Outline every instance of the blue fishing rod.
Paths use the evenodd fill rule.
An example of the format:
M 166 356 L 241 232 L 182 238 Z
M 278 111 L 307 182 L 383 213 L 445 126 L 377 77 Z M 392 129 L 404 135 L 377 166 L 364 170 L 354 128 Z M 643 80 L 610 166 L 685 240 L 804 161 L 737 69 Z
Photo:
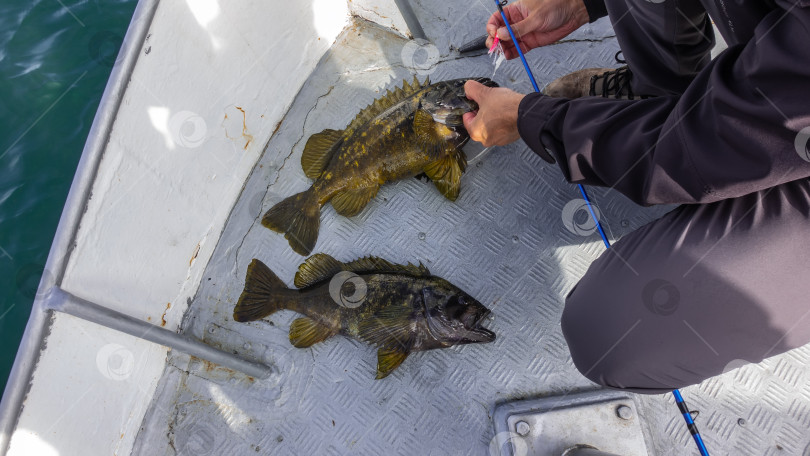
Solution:
M 689 410 L 678 389 L 672 391 L 676 403 L 697 446 L 701 456 L 709 456 L 709 453 L 705 445 Z M 494 0 L 515 48 L 528 75 L 533 88 L 535 92 L 540 92 L 538 85 L 517 39 L 505 14 L 503 7 L 507 1 Z M 606 248 L 610 248 L 610 243 L 595 213 L 590 199 L 583 185 L 578 183 L 577 185 Z

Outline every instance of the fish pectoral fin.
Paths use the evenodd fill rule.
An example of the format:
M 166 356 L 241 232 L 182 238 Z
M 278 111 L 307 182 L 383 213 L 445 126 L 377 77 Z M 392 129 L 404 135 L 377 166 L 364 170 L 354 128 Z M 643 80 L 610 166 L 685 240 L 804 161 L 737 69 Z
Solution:
M 454 148 L 441 158 L 428 164 L 424 170 L 425 174 L 433 181 L 439 191 L 447 198 L 452 201 L 456 200 L 460 191 L 460 181 L 466 166 L 466 156 L 462 150 Z
M 448 143 L 437 131 L 437 124 L 430 113 L 423 109 L 419 109 L 414 113 L 413 130 L 416 136 L 416 143 L 422 150 L 430 156 L 437 157 L 441 157 L 446 147 L 448 147 Z
M 418 135 L 431 135 L 432 137 L 435 130 L 435 122 L 431 114 L 427 111 L 423 109 L 418 109 L 414 115 L 413 126 L 414 132 Z
M 338 214 L 347 217 L 352 217 L 358 214 L 378 192 L 379 184 L 372 187 L 366 187 L 343 191 L 334 196 L 331 200 L 332 205 Z
M 413 308 L 406 304 L 390 305 L 381 309 L 368 318 L 361 321 L 358 327 L 358 336 L 363 340 L 374 345 L 409 351 L 413 343 L 412 337 L 415 327 L 415 319 L 413 313 Z
M 391 349 L 387 348 L 378 348 L 378 361 L 375 379 L 381 379 L 386 377 L 406 359 L 409 353 L 408 351 L 404 351 L 398 348 Z
M 337 331 L 308 317 L 301 317 L 293 321 L 290 327 L 289 338 L 292 345 L 298 348 L 306 348 L 311 346 L 316 343 L 323 341 L 336 334 Z
M 306 176 L 311 179 L 317 179 L 327 166 L 335 152 L 339 149 L 343 142 L 344 131 L 338 130 L 326 129 L 318 133 L 310 136 L 305 146 L 301 160 L 301 165 Z

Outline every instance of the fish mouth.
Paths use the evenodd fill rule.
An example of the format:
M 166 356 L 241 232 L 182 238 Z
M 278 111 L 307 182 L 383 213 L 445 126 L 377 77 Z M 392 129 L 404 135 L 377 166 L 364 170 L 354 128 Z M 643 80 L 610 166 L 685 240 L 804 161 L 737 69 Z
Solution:
M 475 315 L 472 320 L 468 319 L 464 323 L 465 329 L 467 329 L 467 333 L 465 339 L 467 339 L 471 342 L 482 343 L 486 343 L 494 341 L 496 337 L 494 332 L 482 326 L 485 319 L 492 313 L 488 308 L 486 310 Z
M 465 338 L 464 338 L 467 343 L 488 343 L 493 341 L 497 338 L 494 332 L 488 329 L 481 327 L 477 327 L 477 328 L 469 330 Z
M 463 115 L 469 112 L 475 112 L 479 110 L 479 106 L 477 102 L 467 97 L 462 84 L 462 91 L 459 95 L 459 99 L 464 106 L 461 108 L 454 109 L 450 117 L 453 117 L 444 123 L 449 127 L 456 128 L 463 128 Z M 469 78 L 469 80 L 478 82 L 486 87 L 495 88 L 500 87 L 497 83 L 488 78 L 481 77 Z
M 443 108 L 431 114 L 435 122 L 443 124 L 450 128 L 454 129 L 463 128 L 463 115 L 467 112 L 473 111 L 473 109 L 466 108 L 459 108 L 443 107 Z
M 498 84 L 488 78 L 477 77 L 458 79 L 444 82 L 442 88 L 435 92 L 433 97 L 427 102 L 428 110 L 431 114 L 435 122 L 443 124 L 454 130 L 464 129 L 463 118 L 464 114 L 477 111 L 480 107 L 475 101 L 466 97 L 464 85 L 467 81 L 472 80 L 480 83 L 488 87 L 498 87 Z

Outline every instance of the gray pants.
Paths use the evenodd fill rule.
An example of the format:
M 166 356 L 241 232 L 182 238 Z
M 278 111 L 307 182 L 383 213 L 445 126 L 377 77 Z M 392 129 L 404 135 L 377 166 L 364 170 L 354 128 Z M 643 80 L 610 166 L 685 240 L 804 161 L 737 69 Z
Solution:
M 705 204 L 684 205 L 619 240 L 594 263 L 568 296 L 562 318 L 562 329 L 576 367 L 589 379 L 602 385 L 644 393 L 660 393 L 690 385 L 750 362 L 756 362 L 810 342 L 810 243 L 805 236 L 810 230 L 810 182 L 805 178 L 738 197 Z M 634 76 L 635 93 L 670 95 L 682 92 L 707 62 L 713 39 L 707 15 L 698 2 L 669 0 L 659 3 L 638 0 L 606 2 L 622 49 Z

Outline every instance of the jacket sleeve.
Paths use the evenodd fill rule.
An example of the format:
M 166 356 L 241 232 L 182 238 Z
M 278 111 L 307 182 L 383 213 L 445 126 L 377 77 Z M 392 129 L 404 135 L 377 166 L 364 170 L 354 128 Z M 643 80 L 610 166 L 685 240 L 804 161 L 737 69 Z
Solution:
M 607 16 L 607 9 L 605 4 L 605 0 L 583 0 L 584 3 L 589 16 L 589 22 L 591 23 L 603 17 Z
M 537 153 L 548 158 L 547 151 L 556 158 L 564 175 L 570 182 L 614 188 L 639 204 L 704 203 L 739 196 L 794 180 L 810 176 L 810 157 L 807 150 L 810 123 L 810 0 L 787 5 L 780 0 L 778 4 L 787 6 L 770 12 L 757 26 L 754 36 L 748 43 L 730 47 L 701 71 L 683 95 L 634 100 L 620 100 L 589 97 L 571 100 L 532 94 L 525 97 L 519 108 L 518 128 L 522 138 Z

